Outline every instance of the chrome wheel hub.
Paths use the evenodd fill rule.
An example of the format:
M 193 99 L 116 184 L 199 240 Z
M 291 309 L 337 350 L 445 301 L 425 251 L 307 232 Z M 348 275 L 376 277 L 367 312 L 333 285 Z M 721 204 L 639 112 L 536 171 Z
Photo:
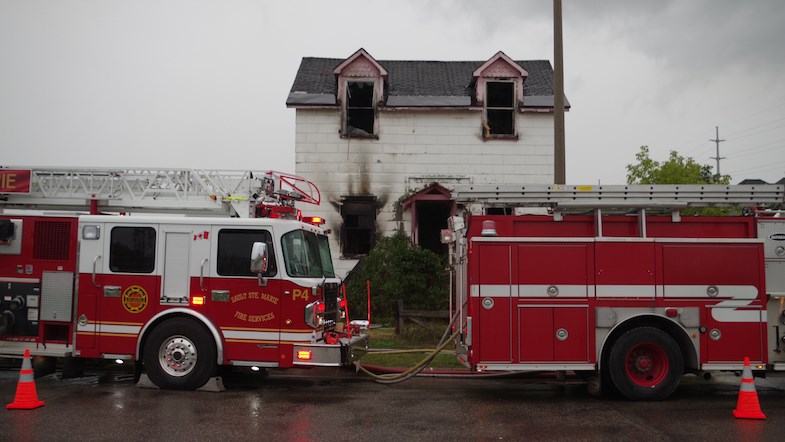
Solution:
M 178 377 L 187 375 L 195 368 L 197 360 L 197 351 L 195 345 L 187 338 L 183 336 L 172 336 L 163 342 L 159 350 L 159 362 L 166 373 L 169 375 Z

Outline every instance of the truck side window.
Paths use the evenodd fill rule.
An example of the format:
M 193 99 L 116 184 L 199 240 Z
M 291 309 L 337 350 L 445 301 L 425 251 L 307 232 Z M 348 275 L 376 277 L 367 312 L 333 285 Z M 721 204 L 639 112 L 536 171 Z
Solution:
M 109 265 L 111 272 L 126 273 L 152 273 L 155 268 L 156 242 L 156 230 L 152 227 L 114 227 L 111 231 Z
M 269 253 L 268 267 L 263 276 L 268 277 L 276 276 L 277 272 L 272 236 L 268 231 L 262 230 L 240 229 L 221 229 L 218 234 L 217 269 L 218 274 L 222 276 L 237 276 L 254 277 L 258 275 L 250 271 L 250 254 L 254 242 L 266 242 Z

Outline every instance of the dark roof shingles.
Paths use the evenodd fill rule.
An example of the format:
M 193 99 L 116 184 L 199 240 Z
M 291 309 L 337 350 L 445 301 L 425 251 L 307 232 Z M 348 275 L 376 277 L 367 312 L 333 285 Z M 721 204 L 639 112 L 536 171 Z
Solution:
M 388 72 L 386 93 L 391 96 L 473 96 L 473 90 L 470 86 L 473 72 L 485 62 L 481 61 L 380 61 L 379 62 Z M 312 94 L 337 94 L 334 70 L 344 59 L 305 57 L 302 61 L 290 92 L 304 92 Z M 553 73 L 549 60 L 534 60 L 516 62 L 530 73 L 524 84 L 524 96 L 553 96 Z

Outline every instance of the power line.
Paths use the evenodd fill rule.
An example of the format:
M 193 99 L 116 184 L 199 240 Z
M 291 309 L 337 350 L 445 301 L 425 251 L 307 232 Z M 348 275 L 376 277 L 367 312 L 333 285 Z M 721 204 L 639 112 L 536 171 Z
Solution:
M 755 172 L 762 172 L 780 169 L 781 167 L 785 172 L 785 161 L 780 163 L 770 164 L 767 166 L 742 169 L 736 171 L 733 173 L 739 174 L 743 174 Z
M 740 153 L 745 153 L 745 155 L 748 155 L 746 152 L 754 151 L 764 147 L 767 147 L 778 143 L 782 143 L 785 139 L 777 139 L 765 143 L 754 146 L 750 146 L 743 149 L 736 150 L 732 152 L 733 157 L 738 157 Z M 770 148 L 765 150 L 771 150 Z
M 691 146 L 685 149 L 681 149 L 684 154 L 687 154 L 691 152 L 696 152 L 700 150 L 705 147 L 705 141 L 698 141 L 701 140 L 706 140 L 703 138 L 699 138 L 701 139 L 695 139 L 695 141 L 691 143 L 688 144 Z M 682 144 L 686 144 L 688 143 L 684 143 Z
M 768 113 L 769 110 L 779 107 L 783 106 L 781 102 L 785 97 L 782 97 L 776 101 L 778 103 L 771 106 L 758 111 L 747 115 L 740 118 L 734 119 L 734 121 L 723 123 L 724 126 L 729 125 L 733 125 L 745 120 L 764 113 Z
M 776 126 L 750 133 L 743 134 L 745 132 L 765 126 L 775 122 L 780 121 L 780 120 L 776 120 L 766 124 L 745 130 L 731 136 L 734 139 L 738 139 L 761 133 L 766 132 L 783 127 L 785 127 L 785 123 Z M 783 118 L 782 120 L 785 120 L 785 118 Z M 744 135 L 738 135 L 742 134 Z
M 716 146 L 716 157 L 709 157 L 716 160 L 716 174 L 721 177 L 720 166 L 720 160 L 727 158 L 725 157 L 720 157 L 719 147 L 719 143 L 726 141 L 723 139 L 719 139 L 718 130 L 718 126 L 715 126 L 715 139 L 708 140 L 715 142 Z
M 776 108 L 782 108 L 783 106 L 782 101 L 785 100 L 785 97 L 781 97 L 775 100 L 775 104 L 735 119 L 731 121 L 723 123 L 723 127 L 728 125 L 733 126 L 743 121 L 764 113 L 770 113 L 769 111 Z M 697 151 L 705 145 L 696 138 L 695 137 L 694 141 L 685 141 L 675 145 L 682 153 L 687 154 Z M 758 127 L 743 129 L 736 133 L 740 134 Z M 780 120 L 775 120 L 763 125 L 764 126 Z M 686 149 L 680 146 L 689 145 Z
M 777 145 L 777 146 L 770 147 L 766 149 L 746 152 L 739 155 L 733 155 L 732 157 L 733 159 L 738 158 L 769 152 L 773 150 L 785 148 L 785 146 L 781 145 Z M 773 143 L 768 143 L 771 144 L 775 144 Z M 757 147 L 761 147 L 763 146 L 759 146 Z

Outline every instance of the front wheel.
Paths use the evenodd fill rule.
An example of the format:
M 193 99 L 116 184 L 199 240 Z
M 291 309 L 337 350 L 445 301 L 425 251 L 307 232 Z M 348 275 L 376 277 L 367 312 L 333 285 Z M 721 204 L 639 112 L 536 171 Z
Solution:
M 153 383 L 163 388 L 189 390 L 197 389 L 206 383 L 216 370 L 216 350 L 212 337 L 206 328 L 193 320 L 185 318 L 174 318 L 165 321 L 153 329 L 145 344 L 144 351 L 144 363 L 147 374 Z
M 632 400 L 659 400 L 667 398 L 678 387 L 683 371 L 683 360 L 679 347 L 670 335 L 659 329 L 651 327 L 639 327 L 626 332 L 613 344 L 608 362 L 608 369 L 613 386 L 624 396 Z

